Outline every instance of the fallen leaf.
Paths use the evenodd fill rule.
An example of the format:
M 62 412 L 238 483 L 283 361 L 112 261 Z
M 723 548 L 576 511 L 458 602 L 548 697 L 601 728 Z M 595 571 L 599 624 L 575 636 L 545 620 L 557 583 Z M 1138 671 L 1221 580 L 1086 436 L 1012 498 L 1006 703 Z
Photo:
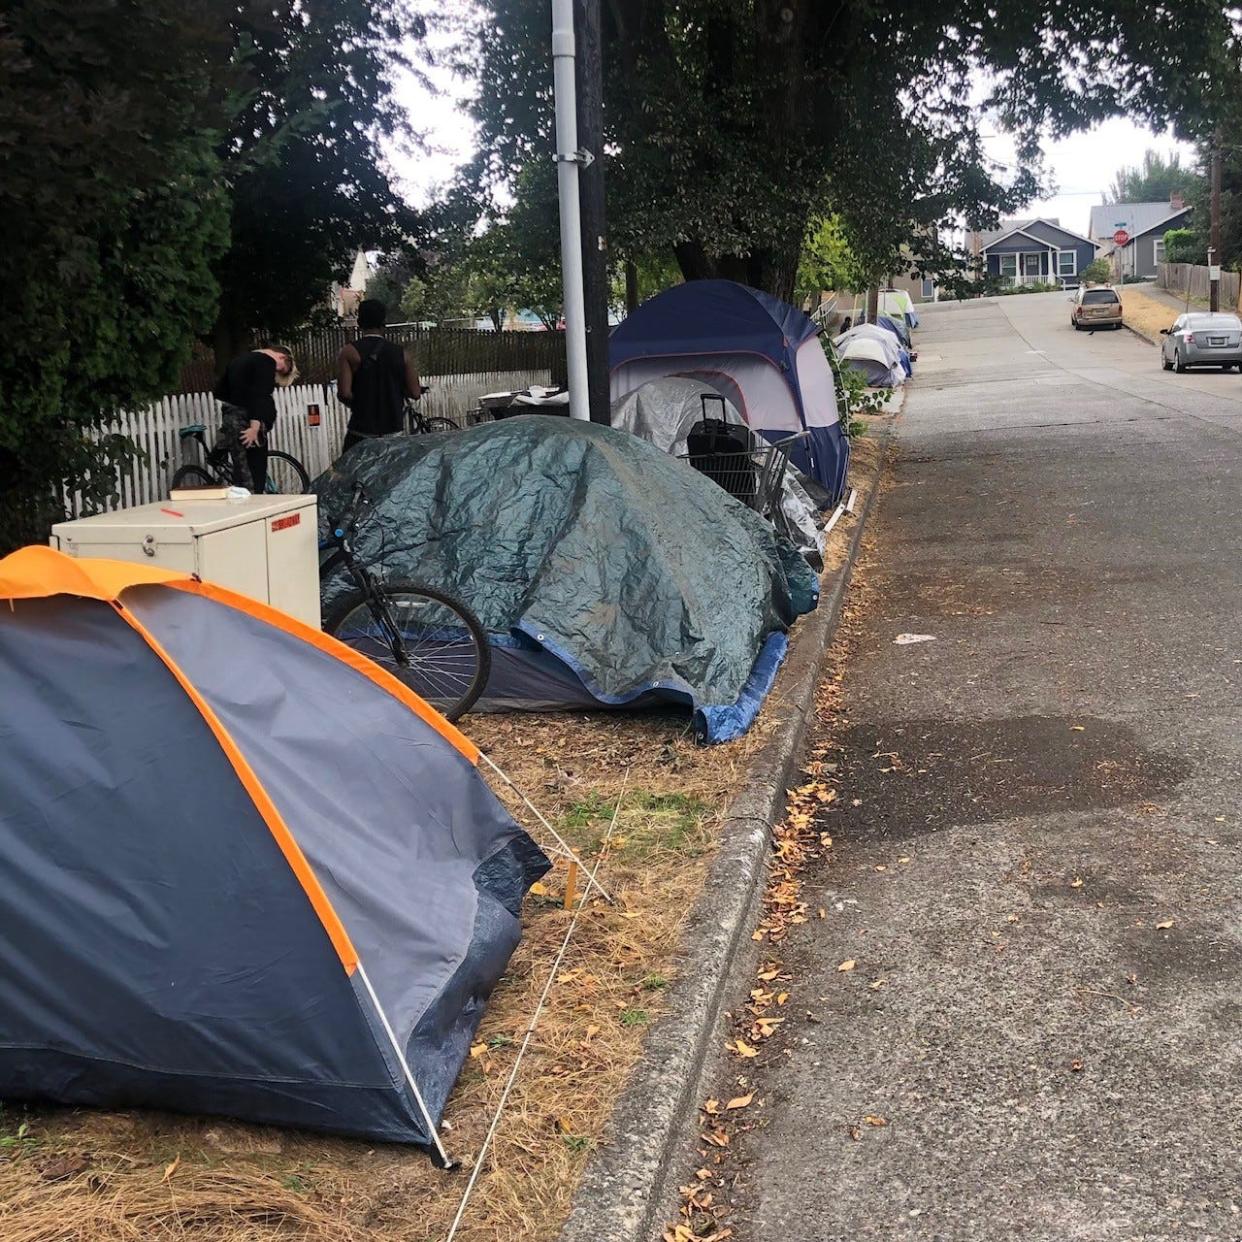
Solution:
M 910 862 L 910 856 L 899 856 L 898 861 L 900 863 L 905 864 Z
M 765 933 L 764 929 L 758 929 L 752 933 L 752 940 L 757 941 L 763 941 Z
M 487 1050 L 488 1046 L 485 1041 L 480 1041 L 471 1045 L 469 1050 L 469 1054 L 472 1059 L 477 1058 L 484 1054 Z
M 568 1135 L 573 1132 L 571 1123 L 569 1118 L 565 1116 L 561 1116 L 556 1119 L 556 1126 L 560 1133 Z
M 1080 878 L 1076 877 L 1070 884 L 1070 887 L 1075 889 L 1083 887 L 1084 881 Z
M 586 1028 L 585 1033 L 585 1037 L 588 1041 L 594 1037 L 601 1029 L 600 1025 L 596 1024 L 589 1024 Z
M 1074 1072 L 1081 1072 L 1084 1068 L 1084 1063 L 1082 1059 L 1076 1058 L 1070 1062 L 1070 1069 Z
M 870 990 L 878 990 L 886 985 L 886 979 L 879 979 L 869 984 L 868 986 Z
M 705 1168 L 700 1168 L 695 1175 L 699 1180 L 708 1180 L 712 1175 L 711 1171 Z
M 786 992 L 781 992 L 776 999 L 776 1003 L 780 1006 L 784 1006 L 788 1001 L 790 997 L 790 994 Z
M 544 884 L 538 881 L 531 884 L 529 888 L 529 893 L 541 896 L 550 895 L 550 889 Z
M 1085 731 L 1085 727 L 1080 725 L 1071 726 L 1071 731 Z
M 726 1048 L 743 1058 L 752 1058 L 758 1056 L 758 1050 L 745 1043 L 746 1042 L 739 1038 L 731 1043 L 726 1045 Z
M 878 864 L 880 865 L 875 865 L 874 870 L 878 872 L 885 872 L 887 869 L 886 865 L 882 864 Z
M 729 1136 L 723 1129 L 716 1127 L 701 1136 L 707 1142 L 715 1146 L 724 1147 L 728 1146 L 730 1141 Z
M 820 833 L 820 846 L 824 848 L 832 847 L 832 836 L 826 833 Z
M 839 972 L 847 972 L 852 971 L 856 965 L 855 959 L 848 959 L 840 963 L 836 970 Z
M 850 1125 L 847 1129 L 850 1138 L 856 1142 L 861 1142 L 862 1134 L 861 1128 L 856 1125 Z
M 1174 920 L 1171 919 L 1163 921 L 1156 923 L 1154 927 L 1158 930 L 1168 929 L 1174 927 Z
M 1013 924 L 1019 922 L 1019 916 L 1011 913 L 1011 914 L 1007 916 L 1007 922 Z
M 622 917 L 629 920 L 636 919 L 642 917 L 641 912 L 631 911 L 622 911 Z
M 171 1163 L 166 1166 L 162 1178 L 162 1183 L 169 1183 L 179 1167 L 181 1160 L 180 1154 L 178 1154 Z
M 888 1123 L 887 1119 L 878 1115 L 868 1114 L 863 1116 L 862 1120 L 867 1124 L 873 1127 L 885 1127 Z
M 763 981 L 770 981 L 776 979 L 780 972 L 779 966 L 771 966 L 758 973 L 757 978 Z
M 557 983 L 566 983 L 571 982 L 580 977 L 582 973 L 581 968 L 563 972 L 557 975 Z
M 714 1098 L 707 1099 L 703 1106 L 703 1111 L 710 1115 L 715 1115 L 719 1113 L 719 1101 Z
M 819 907 L 817 911 L 817 917 L 822 920 L 826 918 L 826 909 L 823 907 Z
M 745 1095 L 730 1099 L 726 1105 L 726 1110 L 736 1110 L 748 1107 L 753 1100 L 755 1092 L 751 1091 Z
M 38 1166 L 39 1173 L 43 1180 L 50 1182 L 62 1181 L 77 1175 L 89 1167 L 90 1159 L 84 1155 L 77 1153 L 55 1156 L 45 1161 Z

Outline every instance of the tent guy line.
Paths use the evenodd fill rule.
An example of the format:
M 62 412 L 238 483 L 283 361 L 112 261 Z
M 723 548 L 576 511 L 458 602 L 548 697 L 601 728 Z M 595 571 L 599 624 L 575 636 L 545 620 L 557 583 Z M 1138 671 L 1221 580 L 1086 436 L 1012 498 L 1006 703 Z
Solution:
M 588 889 L 593 886 L 609 904 L 613 904 L 613 898 L 603 887 L 596 882 L 593 870 L 589 870 L 579 856 L 526 795 L 490 757 L 479 751 L 480 759 L 490 767 L 518 796 L 560 847 L 561 853 L 579 867 L 588 880 Z
M 445 1242 L 453 1242 L 464 1215 L 470 1197 L 482 1169 L 485 1156 L 496 1131 L 525 1053 L 532 1038 L 581 914 L 587 903 L 591 884 L 603 892 L 596 880 L 596 874 L 606 856 L 630 777 L 630 770 L 627 766 L 615 807 L 593 868 L 588 874 L 589 884 L 579 899 L 561 945 L 550 969 L 485 1137 Z

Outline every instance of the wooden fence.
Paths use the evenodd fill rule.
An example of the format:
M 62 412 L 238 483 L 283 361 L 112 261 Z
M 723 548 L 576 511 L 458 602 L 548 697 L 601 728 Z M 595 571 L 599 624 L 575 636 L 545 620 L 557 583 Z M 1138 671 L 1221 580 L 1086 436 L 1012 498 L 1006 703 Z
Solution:
M 214 441 L 219 421 L 219 406 L 209 391 L 172 395 L 142 410 L 124 414 L 97 434 L 121 434 L 131 439 L 144 454 L 118 479 L 118 492 L 106 509 L 126 508 L 166 498 L 170 478 L 182 462 L 196 460 L 197 446 L 183 447 L 179 431 L 196 423 L 207 427 L 209 443 Z M 313 479 L 329 467 L 339 454 L 350 412 L 336 400 L 334 385 L 302 384 L 276 392 L 278 419 L 268 444 L 300 459 Z M 424 376 L 428 388 L 420 407 L 425 415 L 451 418 L 464 427 L 467 415 L 483 393 L 551 383 L 548 369 Z M 65 505 L 70 517 L 81 513 L 80 499 L 69 497 Z
M 1159 263 L 1156 284 L 1185 298 L 1188 292 L 1191 298 L 1206 302 L 1209 298 L 1209 269 L 1205 266 L 1180 263 Z M 1239 307 L 1241 279 L 1238 272 L 1221 271 L 1219 303 L 1223 310 L 1232 310 Z
M 415 326 L 392 326 L 385 335 L 413 351 L 420 376 L 476 375 L 485 372 L 550 372 L 554 384 L 566 383 L 564 333 L 560 331 L 485 331 L 456 328 L 427 328 Z M 346 342 L 356 340 L 357 330 L 349 326 L 305 331 L 280 338 L 293 351 L 303 383 L 326 383 L 335 379 L 337 354 Z M 215 363 L 210 350 L 201 346 L 182 373 L 178 393 L 189 394 L 213 388 L 215 380 Z

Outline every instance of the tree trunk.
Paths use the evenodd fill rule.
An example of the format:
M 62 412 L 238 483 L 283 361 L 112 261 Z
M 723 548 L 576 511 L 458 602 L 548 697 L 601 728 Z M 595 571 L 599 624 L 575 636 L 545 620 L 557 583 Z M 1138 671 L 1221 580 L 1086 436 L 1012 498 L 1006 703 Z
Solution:
M 217 378 L 221 376 L 229 363 L 235 357 L 253 344 L 253 334 L 229 313 L 228 308 L 222 304 L 212 331 L 211 341 Z

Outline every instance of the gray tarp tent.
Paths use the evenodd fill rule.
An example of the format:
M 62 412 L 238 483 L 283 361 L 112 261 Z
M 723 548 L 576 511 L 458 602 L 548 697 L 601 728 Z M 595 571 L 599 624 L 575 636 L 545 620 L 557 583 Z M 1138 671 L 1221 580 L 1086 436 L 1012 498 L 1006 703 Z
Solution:
M 684 458 L 688 452 L 688 436 L 695 424 L 705 417 L 724 417 L 725 421 L 742 426 L 746 425 L 735 405 L 703 380 L 685 377 L 668 377 L 650 381 L 614 401 L 611 410 L 611 425 L 636 435 L 675 457 Z M 815 568 L 822 569 L 824 542 L 817 516 L 819 510 L 800 482 L 797 470 L 791 464 L 785 472 L 779 504 L 779 529 L 794 543 Z
M 372 519 L 355 533 L 357 553 L 389 577 L 411 578 L 447 588 L 473 607 L 493 639 L 493 671 L 480 703 L 482 709 L 640 706 L 668 700 L 692 706 L 701 739 L 723 741 L 746 730 L 784 657 L 786 628 L 818 600 L 818 579 L 794 547 L 760 518 L 704 476 L 628 432 L 548 415 L 526 415 L 447 434 L 374 440 L 358 444 L 316 485 L 324 529 L 362 484 L 372 502 Z M 322 584 L 327 606 L 349 585 L 340 571 Z

